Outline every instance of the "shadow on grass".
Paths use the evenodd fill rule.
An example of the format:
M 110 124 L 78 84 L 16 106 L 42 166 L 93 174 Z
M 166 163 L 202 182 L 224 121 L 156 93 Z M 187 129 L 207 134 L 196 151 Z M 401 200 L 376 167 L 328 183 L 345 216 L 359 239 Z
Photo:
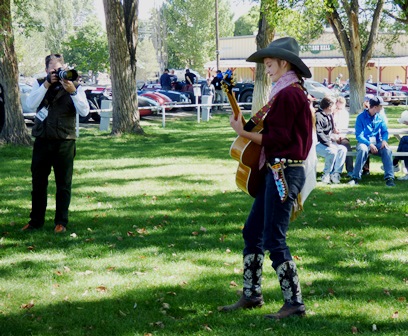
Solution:
M 56 298 L 54 302 L 40 305 L 34 305 L 31 309 L 23 310 L 18 314 L 4 316 L 0 314 L 0 321 L 2 328 L 2 335 L 53 335 L 57 334 L 78 335 L 145 335 L 149 333 L 161 335 L 174 335 L 178 334 L 199 335 L 210 333 L 216 335 L 247 335 L 251 334 L 262 335 L 341 335 L 352 334 L 352 327 L 356 327 L 360 334 L 369 334 L 372 330 L 372 325 L 376 324 L 378 331 L 381 335 L 403 335 L 408 327 L 408 323 L 385 318 L 381 321 L 374 321 L 369 311 L 359 310 L 351 311 L 347 314 L 326 313 L 315 306 L 307 318 L 290 318 L 283 321 L 273 321 L 262 318 L 264 315 L 279 308 L 281 299 L 280 293 L 266 293 L 267 299 L 277 301 L 273 305 L 268 304 L 262 309 L 226 313 L 218 312 L 215 306 L 232 303 L 237 297 L 233 294 L 229 294 L 219 288 L 213 288 L 212 284 L 220 281 L 220 276 L 210 276 L 206 275 L 193 282 L 180 285 L 136 288 L 128 289 L 124 295 L 117 295 L 113 298 L 107 298 L 105 293 L 89 293 L 90 299 L 83 298 L 79 300 Z M 346 306 L 341 299 L 322 297 L 316 302 L 329 301 L 329 304 L 338 305 L 340 310 L 354 308 Z M 198 292 L 191 288 L 200 288 Z
M 29 208 L 31 148 L 0 148 L 2 156 L 8 163 L 1 166 L 0 212 L 1 216 L 0 261 L 1 280 L 11 289 L 32 285 L 33 279 L 43 279 L 47 286 L 58 283 L 54 298 L 47 302 L 37 292 L 42 288 L 32 288 L 20 304 L 36 299 L 36 304 L 30 309 L 11 309 L 8 304 L 19 292 L 7 292 L 1 287 L 0 323 L 2 335 L 53 335 L 57 333 L 71 335 L 143 335 L 149 332 L 160 335 L 201 335 L 209 333 L 216 335 L 350 335 L 353 325 L 362 333 L 370 333 L 375 322 L 381 335 L 402 335 L 407 329 L 406 302 L 397 298 L 408 297 L 406 264 L 407 228 L 406 184 L 397 182 L 397 188 L 386 188 L 381 175 L 375 174 L 364 179 L 362 184 L 354 188 L 343 185 L 334 187 L 318 187 L 307 200 L 305 213 L 290 226 L 288 243 L 299 267 L 305 300 L 310 312 L 309 317 L 278 322 L 265 320 L 262 316 L 280 308 L 282 297 L 269 261 L 265 262 L 264 294 L 267 304 L 263 309 L 225 314 L 217 312 L 216 306 L 235 302 L 242 275 L 233 268 L 241 268 L 243 242 L 241 231 L 252 202 L 251 198 L 233 189 L 216 187 L 234 176 L 222 176 L 224 172 L 215 172 L 211 175 L 175 172 L 171 175 L 164 174 L 181 162 L 199 166 L 202 162 L 229 160 L 228 149 L 233 137 L 225 118 L 220 118 L 218 123 L 192 125 L 174 124 L 163 130 L 155 130 L 147 137 L 127 136 L 114 138 L 92 131 L 84 132 L 78 142 L 77 170 L 74 179 L 74 199 L 71 209 L 71 221 L 67 235 L 54 235 L 52 231 L 53 206 L 48 207 L 46 226 L 37 232 L 22 233 L 18 230 L 28 217 Z M 107 292 L 97 290 L 98 283 L 89 284 L 76 273 L 88 270 L 102 274 L 109 273 L 112 279 L 129 279 L 125 283 L 117 281 L 111 286 L 107 283 Z M 171 185 L 168 191 L 135 190 L 130 195 L 109 192 L 141 184 Z M 128 175 L 129 171 L 150 168 L 150 161 L 159 166 L 163 173 L 146 176 Z M 79 260 L 81 269 L 56 275 L 65 266 L 70 267 Z M 82 293 L 64 293 L 65 288 L 72 289 L 74 282 Z M 174 285 L 156 283 L 152 279 L 155 275 Z M 117 171 L 106 179 L 101 177 L 108 169 Z M 395 311 L 399 311 L 402 318 L 390 318 Z M 50 183 L 49 195 L 54 195 L 55 187 Z M 122 158 L 133 158 L 132 163 L 122 162 Z M 93 189 L 107 183 L 105 188 Z M 393 241 L 392 245 L 380 242 Z M 239 285 L 233 288 L 231 281 Z

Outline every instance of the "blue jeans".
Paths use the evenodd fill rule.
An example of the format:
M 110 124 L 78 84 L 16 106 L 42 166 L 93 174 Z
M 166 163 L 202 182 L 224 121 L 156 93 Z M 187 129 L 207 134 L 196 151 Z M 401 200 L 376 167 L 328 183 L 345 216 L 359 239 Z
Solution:
M 289 225 L 292 208 L 294 201 L 304 185 L 305 179 L 305 172 L 303 166 L 289 166 L 284 171 L 288 188 L 288 197 L 284 203 L 281 202 L 272 172 L 268 169 L 265 180 L 257 194 L 250 213 L 243 229 L 243 236 L 245 244 L 243 254 L 261 254 L 265 251 L 269 251 L 272 262 L 272 267 L 276 270 L 277 267 L 286 261 L 293 260 L 286 242 L 286 235 Z
M 362 171 L 364 165 L 368 157 L 369 153 L 369 146 L 358 142 L 357 147 L 357 154 L 355 162 L 353 174 L 352 178 L 357 179 L 361 179 Z M 377 142 L 376 146 L 378 150 L 377 155 L 381 156 L 384 168 L 384 178 L 386 179 L 390 178 L 394 178 L 393 166 L 392 153 L 391 149 L 387 148 L 380 148 L 382 144 L 381 142 Z
M 400 141 L 398 146 L 397 153 L 396 153 L 394 161 L 394 165 L 398 164 L 399 159 L 398 154 L 398 152 L 408 152 L 408 136 L 403 136 Z M 408 169 L 408 158 L 406 157 L 402 157 L 406 168 Z
M 316 151 L 318 155 L 325 158 L 325 165 L 323 170 L 323 174 L 330 174 L 337 173 L 341 174 L 346 158 L 347 152 L 347 148 L 342 145 L 332 143 L 330 146 L 326 146 L 320 143 L 316 144 Z

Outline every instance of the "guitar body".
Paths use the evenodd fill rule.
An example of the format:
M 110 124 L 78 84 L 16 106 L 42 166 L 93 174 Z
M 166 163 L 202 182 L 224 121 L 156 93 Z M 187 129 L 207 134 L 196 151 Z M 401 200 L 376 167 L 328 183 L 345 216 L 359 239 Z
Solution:
M 258 191 L 260 183 L 263 181 L 264 174 L 259 169 L 259 159 L 261 154 L 262 146 L 259 145 L 245 138 L 239 136 L 232 144 L 230 150 L 230 156 L 239 162 L 236 174 L 236 183 L 239 188 L 254 198 Z

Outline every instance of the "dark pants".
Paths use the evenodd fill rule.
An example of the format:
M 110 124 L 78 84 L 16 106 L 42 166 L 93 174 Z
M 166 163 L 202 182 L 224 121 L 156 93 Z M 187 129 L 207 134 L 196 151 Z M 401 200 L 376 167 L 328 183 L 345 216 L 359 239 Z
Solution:
M 395 153 L 393 163 L 394 166 L 398 164 L 400 159 L 403 159 L 404 161 L 405 166 L 408 170 L 408 158 L 406 157 L 398 157 L 398 152 L 408 152 L 408 136 L 403 136 L 400 141 L 398 146 L 397 153 Z
M 47 202 L 47 196 L 48 178 L 53 167 L 56 184 L 56 208 L 54 224 L 61 224 L 65 226 L 68 224 L 68 210 L 71 198 L 71 190 L 74 158 L 76 153 L 76 145 L 75 140 L 51 140 L 36 138 L 34 143 L 31 168 L 32 176 L 32 207 L 30 215 L 30 225 L 38 228 L 44 225 Z
M 250 213 L 245 224 L 243 231 L 243 236 L 245 244 L 244 255 L 253 253 L 260 254 L 265 251 L 269 251 L 272 262 L 272 267 L 276 270 L 277 267 L 286 261 L 292 260 L 289 248 L 286 243 L 286 235 L 289 225 L 292 208 L 294 201 L 304 185 L 305 179 L 305 172 L 303 166 L 288 166 L 284 171 L 288 188 L 288 197 L 284 203 L 281 202 L 272 172 L 268 169 L 265 181 L 257 195 L 254 202 Z
M 345 161 L 345 165 L 347 173 L 352 173 L 354 169 L 353 164 L 353 158 L 349 156 L 347 156 Z M 342 138 L 340 142 L 338 143 L 346 147 L 348 152 L 351 152 L 351 147 L 349 139 L 345 138 Z

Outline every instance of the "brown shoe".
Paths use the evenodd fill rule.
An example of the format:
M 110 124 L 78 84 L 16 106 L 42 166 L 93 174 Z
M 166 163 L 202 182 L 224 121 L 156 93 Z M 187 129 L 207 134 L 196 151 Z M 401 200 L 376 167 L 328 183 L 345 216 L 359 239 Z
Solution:
M 37 229 L 37 228 L 30 225 L 31 224 L 27 224 L 20 230 L 23 231 L 32 231 Z
M 54 232 L 57 233 L 62 233 L 66 231 L 66 227 L 60 224 L 59 224 L 55 226 Z
M 296 305 L 294 305 L 288 302 L 285 302 L 285 303 L 282 307 L 277 313 L 265 315 L 265 318 L 274 319 L 280 319 L 295 315 L 304 316 L 306 315 L 306 311 L 305 306 L 304 304 Z
M 263 298 L 262 296 L 256 297 L 247 298 L 246 296 L 242 295 L 238 301 L 234 304 L 226 306 L 222 306 L 218 307 L 218 311 L 231 311 L 241 309 L 247 309 L 258 308 L 262 307 L 264 303 Z

